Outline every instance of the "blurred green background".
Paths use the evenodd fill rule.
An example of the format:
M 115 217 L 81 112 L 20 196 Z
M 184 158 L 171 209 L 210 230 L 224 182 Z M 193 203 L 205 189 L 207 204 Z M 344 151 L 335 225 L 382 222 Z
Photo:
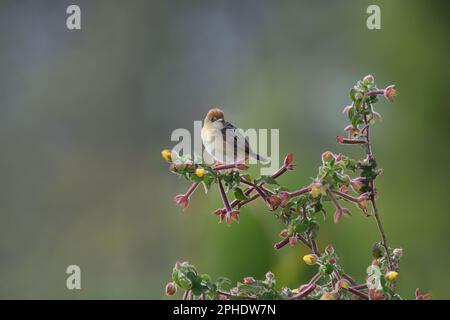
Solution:
M 188 260 L 213 277 L 224 275 L 236 280 L 248 275 L 262 277 L 268 269 L 276 273 L 278 284 L 295 287 L 314 271 L 300 260 L 306 249 L 300 246 L 273 251 L 281 225 L 259 202 L 242 211 L 240 225 L 222 226 L 209 213 L 221 203 L 215 190 L 208 197 L 198 191 L 185 213 L 175 206 L 171 198 L 185 190 L 189 184 L 168 173 L 159 151 L 174 145 L 169 136 L 176 127 L 192 129 L 194 120 L 201 120 L 210 106 L 222 106 L 229 120 L 242 127 L 280 128 L 281 156 L 293 151 L 299 168 L 281 179 L 282 183 L 292 187 L 306 184 L 316 173 L 324 149 L 360 156 L 360 149 L 339 146 L 335 139 L 347 122 L 341 111 L 348 102 L 347 93 L 356 80 L 371 72 L 380 88 L 395 82 L 400 93 L 394 104 L 380 102 L 376 107 L 385 119 L 374 127 L 374 149 L 384 173 L 378 180 L 380 210 L 390 245 L 404 249 L 398 286 L 403 297 L 412 298 L 416 286 L 433 294 L 433 298 L 449 298 L 450 224 L 448 187 L 449 127 L 448 83 L 449 75 L 449 6 L 447 1 L 250 1 L 55 1 L 0 1 L 0 298 L 139 298 L 164 298 L 164 284 L 170 280 L 171 269 L 176 260 Z M 374 221 L 357 214 L 335 226 L 330 219 L 322 224 L 319 246 L 333 242 L 348 272 L 363 282 L 372 244 L 379 239 Z M 82 9 L 82 31 L 66 30 L 66 7 L 76 2 Z M 78 264 L 82 271 L 82 290 L 68 291 L 65 286 L 67 265 Z M 371 31 L 366 28 L 368 4 L 380 5 L 382 30 Z

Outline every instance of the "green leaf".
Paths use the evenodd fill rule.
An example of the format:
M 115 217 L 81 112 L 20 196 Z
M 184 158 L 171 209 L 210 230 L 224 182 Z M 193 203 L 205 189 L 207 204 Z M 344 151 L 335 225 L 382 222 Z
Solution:
M 301 233 L 305 232 L 308 228 L 307 224 L 301 223 L 299 223 L 295 225 L 295 230 L 297 233 Z
M 216 279 L 215 285 L 216 285 L 218 290 L 225 291 L 227 292 L 228 291 L 233 287 L 232 281 L 229 279 L 224 277 L 220 277 Z
M 272 300 L 276 299 L 277 295 L 273 290 L 269 291 L 266 291 L 256 297 L 259 299 L 262 300 Z
M 355 101 L 355 99 L 356 89 L 354 88 L 352 88 L 349 93 L 349 96 L 350 100 Z
M 172 277 L 173 281 L 182 289 L 186 290 L 190 288 L 191 284 L 191 282 L 189 278 L 183 273 L 179 271 L 172 275 Z
M 202 182 L 203 185 L 205 190 L 205 193 L 208 193 L 209 189 L 210 189 L 212 184 L 214 180 L 210 175 L 205 175 Z
M 236 199 L 239 200 L 246 200 L 247 198 L 243 192 L 239 187 L 236 187 L 234 190 L 234 194 Z
M 263 182 L 266 184 L 271 185 L 279 185 L 279 184 L 276 180 L 271 177 L 266 175 L 263 175 L 259 178 L 254 180 L 255 184 L 257 184 Z
M 315 240 L 317 238 L 319 231 L 319 224 L 318 226 L 317 222 L 312 222 L 311 237 L 311 238 Z

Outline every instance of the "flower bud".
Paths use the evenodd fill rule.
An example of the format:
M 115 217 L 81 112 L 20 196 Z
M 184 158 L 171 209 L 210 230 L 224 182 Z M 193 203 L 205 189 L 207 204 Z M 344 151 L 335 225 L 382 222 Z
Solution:
M 295 246 L 297 244 L 297 240 L 298 241 L 296 236 L 291 236 L 289 239 L 289 243 L 291 246 Z
M 352 124 L 348 125 L 344 128 L 345 133 L 346 131 L 348 135 L 349 140 L 350 139 L 353 138 L 355 134 L 356 131 Z
M 370 300 L 383 300 L 384 296 L 383 292 L 379 290 L 371 289 L 369 291 L 369 296 Z
M 346 106 L 343 110 L 343 114 L 349 115 L 348 114 L 348 113 L 350 110 L 351 108 L 352 110 L 353 105 L 350 105 Z
M 340 279 L 336 284 L 335 287 L 335 291 L 339 292 L 342 289 L 348 289 L 349 285 L 349 282 L 348 281 L 344 279 Z
M 334 154 L 330 151 L 325 151 L 324 153 L 323 151 L 321 158 L 322 156 L 322 161 L 325 162 L 326 162 L 334 158 Z
M 317 255 L 313 254 L 309 254 L 304 256 L 303 257 L 303 261 L 308 265 L 313 265 L 317 262 L 318 258 Z
M 387 100 L 392 103 L 394 99 L 394 95 L 395 97 L 397 94 L 397 92 L 395 88 L 395 85 L 391 85 L 387 87 L 386 87 L 384 91 L 384 95 Z
M 394 281 L 398 276 L 398 272 L 394 271 L 391 271 L 386 274 L 386 280 L 388 280 L 390 282 Z
M 293 170 L 295 166 L 295 163 L 294 165 L 293 160 L 294 158 L 292 153 L 290 153 L 285 157 L 284 162 L 284 167 L 289 170 Z
M 175 265 L 175 269 L 179 270 L 181 267 L 181 263 L 178 261 L 176 261 Z
M 364 83 L 366 84 L 370 84 L 374 83 L 374 78 L 373 76 L 369 74 L 370 75 L 366 75 L 363 79 Z
M 337 136 L 336 139 L 339 143 L 345 143 L 345 139 L 343 137 L 339 136 Z
M 223 301 L 228 300 L 228 297 L 226 295 L 222 294 L 219 295 L 219 300 Z
M 268 272 L 267 272 L 265 276 L 267 280 L 273 280 L 275 275 L 274 274 L 274 273 L 270 271 Z
M 202 178 L 205 174 L 205 169 L 201 168 L 197 168 L 195 172 L 196 176 L 199 176 L 197 177 Z
M 361 193 L 361 190 L 365 185 L 366 187 L 367 179 L 362 177 L 357 177 L 359 178 L 352 179 L 350 182 L 351 185 L 354 191 L 358 193 Z
M 175 203 L 182 208 L 185 209 L 189 206 L 189 200 L 187 196 L 183 194 L 181 194 L 174 197 L 174 199 Z
M 398 259 L 402 257 L 403 253 L 403 249 L 401 248 L 395 248 L 393 251 L 394 258 L 395 256 Z
M 417 300 L 428 300 L 431 296 L 431 294 L 430 293 L 424 294 L 420 294 L 419 288 L 417 288 L 415 292 L 416 301 Z
M 185 164 L 185 166 L 189 169 L 193 169 L 194 165 L 192 160 L 186 160 L 184 164 Z
M 161 151 L 161 155 L 165 161 L 170 162 L 172 161 L 171 151 L 167 149 Z
M 180 171 L 184 169 L 185 168 L 185 164 L 180 161 L 176 160 L 174 163 L 174 167 L 176 171 Z
M 281 203 L 281 199 L 277 196 L 275 195 L 271 195 L 271 196 L 267 198 L 267 200 L 270 206 L 273 210 L 279 207 Z
M 325 252 L 330 255 L 334 253 L 334 249 L 332 245 L 330 244 L 328 244 L 325 249 Z
M 313 198 L 315 198 L 319 197 L 322 192 L 322 184 L 320 182 L 316 182 L 311 184 L 311 194 Z
M 174 282 L 171 282 L 167 283 L 165 290 L 166 295 L 169 296 L 173 296 L 177 291 L 177 287 L 175 283 Z
M 286 229 L 282 229 L 279 234 L 280 237 L 284 238 L 288 236 L 288 230 Z
M 291 197 L 291 196 L 289 192 L 283 191 L 284 192 L 280 192 L 279 196 L 281 200 L 280 206 L 284 207 L 289 201 Z
M 334 214 L 334 222 L 337 223 L 338 223 L 340 219 L 341 219 L 343 215 L 351 216 L 351 212 L 346 208 L 337 208 Z
M 243 283 L 247 285 L 250 285 L 254 283 L 255 281 L 256 280 L 252 277 L 246 277 L 243 279 Z

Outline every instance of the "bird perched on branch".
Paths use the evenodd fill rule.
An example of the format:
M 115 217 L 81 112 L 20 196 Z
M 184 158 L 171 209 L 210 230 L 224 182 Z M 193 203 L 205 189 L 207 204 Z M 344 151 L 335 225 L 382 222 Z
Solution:
M 224 113 L 221 109 L 215 108 L 210 110 L 209 110 L 205 118 L 201 132 L 201 138 L 206 150 L 218 163 L 225 164 L 232 164 L 244 162 L 250 157 L 263 163 L 268 161 L 252 150 L 247 139 L 246 138 L 239 129 L 224 119 Z

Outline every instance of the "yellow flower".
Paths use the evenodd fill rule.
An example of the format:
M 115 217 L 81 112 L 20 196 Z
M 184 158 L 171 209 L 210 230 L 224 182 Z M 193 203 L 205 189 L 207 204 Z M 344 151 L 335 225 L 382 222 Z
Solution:
M 320 300 L 336 300 L 335 294 L 331 293 L 325 293 L 321 296 Z
M 291 292 L 295 294 L 299 293 L 299 288 L 294 288 L 296 289 L 292 289 Z
M 322 184 L 320 183 L 313 183 L 311 186 L 311 194 L 313 198 L 317 198 L 322 192 Z
M 205 172 L 206 171 L 202 168 L 197 168 L 195 172 L 196 175 L 201 178 L 204 176 Z
M 161 155 L 164 159 L 165 160 L 169 162 L 172 161 L 171 151 L 167 149 L 161 151 Z
M 394 271 L 391 271 L 386 274 L 386 280 L 388 280 L 390 282 L 394 281 L 398 276 L 398 272 Z
M 317 261 L 318 259 L 316 255 L 314 254 L 309 254 L 304 256 L 303 257 L 303 261 L 308 265 L 314 265 Z

